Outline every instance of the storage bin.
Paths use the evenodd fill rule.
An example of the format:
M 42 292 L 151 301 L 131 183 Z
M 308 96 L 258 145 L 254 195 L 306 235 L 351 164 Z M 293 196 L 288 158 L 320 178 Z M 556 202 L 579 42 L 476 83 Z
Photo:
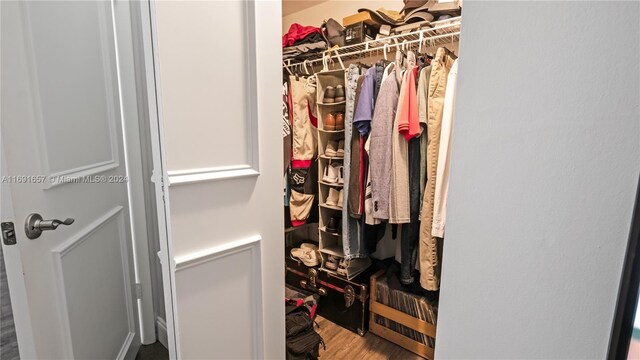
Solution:
M 371 277 L 370 302 L 370 322 L 369 331 L 418 355 L 431 360 L 434 358 L 434 352 L 436 332 L 437 307 L 429 302 L 426 298 L 402 291 L 390 289 L 386 281 L 384 269 L 377 272 Z M 393 307 L 399 307 L 400 303 L 405 311 L 401 311 Z

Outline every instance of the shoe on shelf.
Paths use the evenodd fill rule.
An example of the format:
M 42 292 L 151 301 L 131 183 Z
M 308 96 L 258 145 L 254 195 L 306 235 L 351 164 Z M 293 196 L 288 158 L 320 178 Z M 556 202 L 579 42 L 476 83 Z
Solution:
M 344 139 L 343 139 L 338 142 L 336 153 L 336 156 L 340 157 L 344 157 L 344 149 L 345 143 Z
M 326 261 L 325 262 L 325 267 L 328 269 L 333 270 L 337 270 L 340 259 L 340 258 L 337 257 L 333 255 L 329 255 Z
M 344 193 L 342 189 L 339 192 L 338 201 L 336 206 L 343 208 L 343 195 Z
M 324 154 L 330 157 L 334 157 L 338 155 L 339 145 L 338 141 L 330 140 L 327 144 Z
M 328 183 L 336 183 L 339 181 L 340 171 L 339 167 L 329 164 L 325 169 L 323 178 L 322 180 Z
M 344 168 L 343 166 L 339 166 L 337 169 L 337 183 L 343 185 L 344 183 Z
M 338 206 L 339 196 L 340 196 L 340 192 L 334 188 L 329 188 L 329 193 L 326 200 L 326 204 L 332 206 Z
M 335 100 L 336 94 L 336 90 L 335 88 L 331 86 L 326 86 L 323 98 L 323 103 L 333 103 L 337 100 Z M 344 96 L 344 90 L 343 92 L 343 98 Z
M 303 262 L 305 266 L 312 267 L 320 265 L 320 258 L 318 255 L 317 246 L 316 249 L 304 248 L 295 248 L 291 249 L 291 255 L 294 259 L 298 259 Z M 311 243 L 306 245 L 312 245 Z
M 335 131 L 336 129 L 336 120 L 334 114 L 330 113 L 327 113 L 324 118 L 323 127 L 324 130 L 329 131 Z
M 337 131 L 344 130 L 344 113 L 342 112 L 337 112 L 335 115 L 335 130 Z
M 346 276 L 348 275 L 347 269 L 349 265 L 349 260 L 343 258 L 340 262 L 338 266 L 337 272 L 339 275 Z
M 344 87 L 341 85 L 337 85 L 335 88 L 335 102 L 340 102 L 345 101 L 345 96 Z
M 333 215 L 330 219 L 326 227 L 326 231 L 332 233 L 338 233 L 340 227 L 340 223 L 341 215 Z

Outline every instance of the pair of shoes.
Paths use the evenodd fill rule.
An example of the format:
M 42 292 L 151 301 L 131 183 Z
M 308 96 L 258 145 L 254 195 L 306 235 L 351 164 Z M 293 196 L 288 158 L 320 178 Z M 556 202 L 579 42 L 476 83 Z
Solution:
M 344 88 L 342 85 L 338 85 L 334 88 L 333 86 L 326 86 L 323 98 L 323 103 L 327 104 L 336 102 L 340 102 L 345 101 L 345 97 Z
M 348 272 L 347 271 L 348 265 L 349 267 L 349 260 L 345 259 L 342 259 L 339 264 L 337 271 L 338 274 L 343 276 L 347 276 Z
M 323 129 L 327 131 L 339 131 L 344 130 L 344 112 L 338 112 L 334 113 L 326 113 L 323 124 Z
M 340 261 L 340 258 L 334 255 L 330 255 L 325 262 L 325 264 L 324 266 L 328 269 L 332 270 L 336 270 L 338 269 L 338 265 Z
M 338 191 L 338 190 L 334 188 L 330 188 L 329 193 L 326 200 L 326 204 L 331 206 L 342 207 L 343 207 L 343 191 L 342 189 Z
M 318 252 L 318 248 L 316 245 L 308 243 L 302 243 L 299 248 L 292 248 L 290 254 L 295 260 L 296 258 L 303 262 L 306 266 L 311 267 L 318 266 L 320 263 L 320 257 Z
M 326 231 L 332 233 L 338 233 L 340 229 L 341 215 L 342 214 L 336 214 L 332 216 L 331 217 L 327 225 L 326 226 Z
M 328 183 L 332 183 L 343 184 L 344 182 L 344 168 L 342 165 L 338 166 L 330 164 L 325 168 L 323 179 L 322 180 Z
M 342 138 L 342 140 L 336 141 L 332 140 L 328 141 L 327 146 L 324 153 L 326 156 L 335 157 L 343 157 L 344 155 L 344 150 L 345 142 Z

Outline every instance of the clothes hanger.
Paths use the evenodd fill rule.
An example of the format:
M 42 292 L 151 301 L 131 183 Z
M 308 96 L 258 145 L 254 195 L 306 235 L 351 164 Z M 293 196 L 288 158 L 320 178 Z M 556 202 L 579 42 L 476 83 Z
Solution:
M 403 74 L 403 64 L 404 56 L 399 46 L 400 45 L 396 43 L 396 49 L 397 47 L 395 58 L 396 79 L 399 84 L 401 83 Z
M 339 53 L 338 52 L 337 48 L 336 51 L 336 56 L 342 69 L 344 70 L 345 69 L 344 64 Z
M 287 65 L 284 61 L 284 59 L 282 62 L 283 66 L 290 75 L 293 75 L 293 73 L 290 68 L 290 65 Z
M 308 68 L 307 67 L 308 59 L 306 59 L 303 61 L 303 65 L 304 67 L 305 73 L 309 74 Z

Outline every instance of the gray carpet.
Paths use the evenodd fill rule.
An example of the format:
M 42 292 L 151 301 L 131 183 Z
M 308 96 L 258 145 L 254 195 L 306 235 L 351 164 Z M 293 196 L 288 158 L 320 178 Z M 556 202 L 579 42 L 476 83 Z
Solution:
M 0 248 L 0 359 L 5 360 L 18 360 L 20 359 L 12 311 L 10 300 L 10 297 L 1 245 Z

